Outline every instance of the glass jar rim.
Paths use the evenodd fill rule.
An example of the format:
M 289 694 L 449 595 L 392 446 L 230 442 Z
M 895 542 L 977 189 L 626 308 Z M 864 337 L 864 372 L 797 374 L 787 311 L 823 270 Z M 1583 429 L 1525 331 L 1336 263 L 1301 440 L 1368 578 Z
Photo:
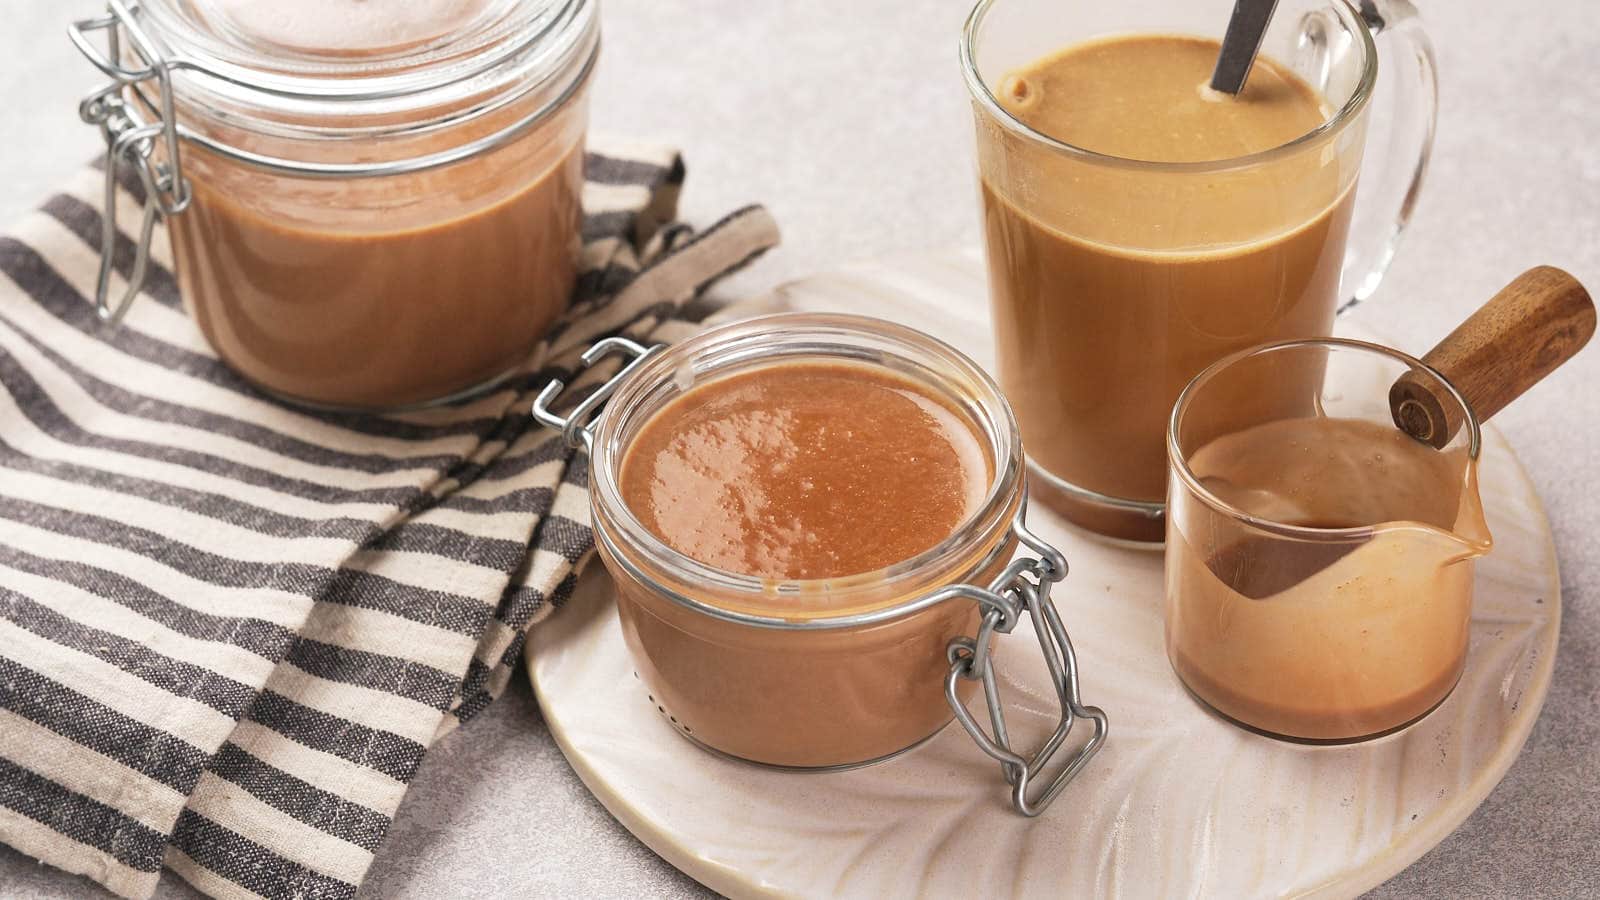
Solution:
M 1318 126 L 1278 146 L 1228 159 L 1192 162 L 1168 162 L 1136 159 L 1101 153 L 1066 142 L 1034 129 L 1005 109 L 991 91 L 978 68 L 976 45 L 985 20 L 994 7 L 1005 0 L 977 0 L 963 27 L 959 51 L 964 80 L 974 101 L 990 119 L 1021 138 L 1049 150 L 1088 162 L 1119 168 L 1180 174 L 1206 174 L 1245 169 L 1271 162 L 1294 153 L 1326 136 L 1342 130 L 1370 101 L 1377 78 L 1377 49 L 1370 31 L 1361 15 L 1345 0 L 1328 0 L 1329 4 L 1359 37 L 1363 58 L 1363 70 L 1355 89 L 1342 106 Z
M 715 327 L 652 356 L 618 387 L 599 418 L 590 449 L 590 480 L 595 538 L 634 576 L 681 606 L 728 622 L 786 630 L 819 630 L 862 626 L 897 619 L 945 601 L 922 592 L 880 605 L 839 605 L 846 613 L 830 608 L 785 615 L 764 615 L 704 601 L 671 588 L 629 559 L 634 554 L 677 581 L 740 597 L 805 596 L 878 593 L 895 584 L 911 582 L 927 572 L 950 570 L 963 561 L 974 560 L 976 572 L 1004 547 L 1022 491 L 1022 451 L 1014 417 L 997 384 L 982 368 L 955 348 L 914 329 L 872 317 L 831 313 L 780 313 L 741 320 Z M 627 449 L 622 427 L 657 387 L 676 380 L 685 365 L 713 362 L 712 372 L 741 370 L 796 358 L 872 362 L 844 342 L 851 338 L 881 341 L 893 348 L 877 351 L 946 370 L 949 381 L 966 389 L 966 399 L 982 404 L 984 416 L 966 415 L 988 443 L 994 469 L 982 502 L 943 541 L 913 556 L 877 570 L 834 578 L 778 580 L 745 575 L 710 566 L 675 550 L 645 527 L 624 501 L 617 478 Z M 955 393 L 949 386 L 922 378 L 944 396 Z M 894 368 L 902 377 L 917 377 L 917 372 Z M 644 421 L 660 409 L 661 404 L 644 413 Z M 999 545 L 979 558 L 979 549 Z
M 510 0 L 491 24 L 469 33 L 448 53 L 437 48 L 450 45 L 455 35 L 446 33 L 408 53 L 393 54 L 377 65 L 354 54 L 348 62 L 301 63 L 272 55 L 239 38 L 204 27 L 184 0 L 144 0 L 132 9 L 153 42 L 159 45 L 172 76 L 174 93 L 185 112 L 227 123 L 228 127 L 283 136 L 325 137 L 349 128 L 364 135 L 411 134 L 421 129 L 474 118 L 572 74 L 575 61 L 585 63 L 575 80 L 585 78 L 599 44 L 595 0 Z M 571 92 L 558 90 L 548 106 L 558 105 Z
M 1199 390 L 1215 377 L 1232 366 L 1247 359 L 1274 353 L 1319 347 L 1330 352 L 1349 351 L 1383 357 L 1403 364 L 1436 380 L 1463 412 L 1463 428 L 1466 432 L 1468 459 L 1475 464 L 1480 457 L 1482 442 L 1481 424 L 1471 405 L 1454 384 L 1439 371 L 1421 360 L 1391 347 L 1359 339 L 1329 337 L 1272 342 L 1238 351 L 1213 363 L 1194 377 L 1179 394 L 1168 420 L 1166 441 L 1169 469 L 1188 491 L 1218 512 L 1264 532 L 1283 537 L 1316 542 L 1366 539 L 1381 530 L 1383 526 L 1365 525 L 1341 528 L 1323 528 L 1285 523 L 1256 516 L 1222 499 L 1203 484 L 1190 467 L 1179 438 L 1179 431 L 1185 412 Z

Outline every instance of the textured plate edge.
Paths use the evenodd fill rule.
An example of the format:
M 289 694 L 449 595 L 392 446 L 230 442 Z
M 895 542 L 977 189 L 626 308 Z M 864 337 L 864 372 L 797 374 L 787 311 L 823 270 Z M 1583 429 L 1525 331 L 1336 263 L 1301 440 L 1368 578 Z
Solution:
M 709 858 L 691 849 L 665 828 L 657 826 L 606 783 L 600 775 L 576 749 L 564 726 L 542 712 L 546 707 L 545 692 L 536 676 L 537 666 L 532 657 L 536 645 L 531 640 L 525 643 L 523 656 L 528 677 L 545 722 L 569 766 L 590 792 L 614 818 L 636 838 L 658 856 L 706 887 L 725 896 L 793 899 L 800 897 L 761 883 L 734 867 Z M 591 567 L 581 578 L 609 580 L 609 574 Z M 606 608 L 587 609 L 590 621 L 607 614 Z M 612 596 L 608 588 L 607 600 Z

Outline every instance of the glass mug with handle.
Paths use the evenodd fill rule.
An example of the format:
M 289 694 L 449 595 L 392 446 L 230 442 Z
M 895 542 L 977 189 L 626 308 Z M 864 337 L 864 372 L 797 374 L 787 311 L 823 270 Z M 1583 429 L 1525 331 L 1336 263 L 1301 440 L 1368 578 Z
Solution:
M 1155 66 L 1177 65 L 1184 55 L 1211 60 L 1230 15 L 1232 0 L 1134 0 L 1119 4 L 1033 0 L 980 0 L 966 23 L 960 54 L 973 101 L 999 379 L 1022 425 L 1035 494 L 1074 523 L 1115 539 L 1162 541 L 1166 479 L 1163 435 L 1173 402 L 1191 377 L 1224 355 L 1272 340 L 1328 336 L 1337 310 L 1371 295 L 1387 266 L 1415 201 L 1432 143 L 1436 98 L 1431 46 L 1406 0 L 1280 0 L 1246 90 L 1304 90 L 1311 110 L 1303 124 L 1258 150 L 1215 160 L 1205 154 L 1204 135 L 1175 138 L 1156 133 L 1160 118 L 1097 103 L 1096 90 L 1110 103 L 1116 79 L 1153 77 L 1147 64 L 1115 68 L 1116 54 L 1081 57 L 1092 80 L 1074 91 L 1068 70 L 1059 84 L 1041 62 L 1065 48 L 1149 39 Z M 1151 153 L 1116 155 L 1074 145 L 1031 125 L 1030 105 L 1056 102 L 1071 103 L 1068 125 L 1114 130 L 1113 147 L 1145 135 L 1173 142 L 1175 162 Z M 1198 77 L 1194 95 L 1204 102 L 1243 102 L 1206 94 L 1205 77 Z

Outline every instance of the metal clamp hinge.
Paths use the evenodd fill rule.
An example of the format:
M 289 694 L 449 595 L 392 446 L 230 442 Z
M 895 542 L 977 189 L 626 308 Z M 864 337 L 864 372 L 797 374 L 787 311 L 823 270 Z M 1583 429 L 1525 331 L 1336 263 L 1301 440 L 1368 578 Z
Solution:
M 946 650 L 951 667 L 946 680 L 946 697 L 958 721 L 985 753 L 999 762 L 1011 790 L 1012 805 L 1020 814 L 1031 817 L 1041 814 L 1104 744 L 1109 719 L 1101 709 L 1081 703 L 1076 656 L 1059 614 L 1049 596 L 1051 587 L 1065 578 L 1068 570 L 1064 555 L 1028 530 L 1025 523 L 1026 498 L 1011 526 L 1020 543 L 1038 556 L 1015 559 L 987 588 L 959 584 L 941 592 L 975 600 L 983 610 L 977 636 L 952 639 Z M 1056 727 L 1044 744 L 1028 759 L 1012 748 L 990 653 L 994 633 L 1010 633 L 1025 612 L 1031 620 L 1062 711 Z M 1052 763 L 1079 718 L 1093 722 L 1092 736 L 1057 765 L 1057 772 L 1040 791 L 1032 787 Z M 986 732 L 961 700 L 957 688 L 961 680 L 980 680 L 993 732 Z
M 596 411 L 627 377 L 648 359 L 664 349 L 664 345 L 659 344 L 647 347 L 629 339 L 615 336 L 599 340 L 581 355 L 582 369 L 587 369 L 611 354 L 621 354 L 632 357 L 621 369 L 584 398 L 564 417 L 551 410 L 557 397 L 567 386 L 561 379 L 552 379 L 539 393 L 532 406 L 532 416 L 542 424 L 560 430 L 567 444 L 575 448 L 592 449 L 593 435 L 589 422 Z
M 76 21 L 69 28 L 69 36 L 80 52 L 113 81 L 83 99 L 78 110 L 83 121 L 99 127 L 107 148 L 100 264 L 95 300 L 98 317 L 113 324 L 119 322 L 142 287 L 148 272 L 151 243 L 157 214 L 176 215 L 188 207 L 192 189 L 182 172 L 172 86 L 171 64 L 142 28 L 137 18 L 138 2 L 108 0 L 106 16 Z M 131 166 L 143 185 L 146 196 L 134 263 L 123 294 L 113 303 L 111 299 L 111 279 L 118 235 L 116 194 L 118 170 L 121 165 Z M 106 50 L 103 54 L 90 40 L 91 32 L 106 31 Z M 123 35 L 139 68 L 123 66 Z M 140 104 L 158 114 L 156 122 L 145 120 Z M 166 160 L 158 162 L 152 158 L 158 145 L 164 148 Z M 154 84 L 154 101 L 141 89 L 146 81 Z M 138 95 L 138 103 L 131 102 L 124 91 Z

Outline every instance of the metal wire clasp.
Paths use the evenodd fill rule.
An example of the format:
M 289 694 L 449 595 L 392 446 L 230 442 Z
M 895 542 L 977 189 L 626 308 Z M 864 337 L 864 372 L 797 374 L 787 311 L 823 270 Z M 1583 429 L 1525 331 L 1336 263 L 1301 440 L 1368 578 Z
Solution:
M 190 183 L 183 177 L 172 87 L 172 65 L 137 21 L 138 2 L 108 0 L 105 16 L 75 21 L 69 27 L 69 37 L 80 52 L 113 81 L 83 99 L 78 110 L 84 122 L 100 127 L 107 149 L 100 266 L 96 289 L 96 312 L 103 321 L 118 323 L 142 287 L 148 271 L 151 241 L 158 212 L 174 216 L 187 208 L 191 198 Z M 124 294 L 114 303 L 110 302 L 111 282 L 118 233 L 116 195 L 118 169 L 125 164 L 133 168 L 144 187 L 146 197 L 134 263 Z M 104 54 L 91 43 L 90 33 L 105 30 L 107 46 Z M 123 66 L 123 35 L 138 68 Z M 154 122 L 146 121 L 138 105 L 142 104 L 160 117 Z M 158 142 L 165 147 L 165 161 L 157 162 L 152 158 Z M 154 101 L 141 89 L 146 81 L 154 84 Z M 138 95 L 139 104 L 130 102 L 123 89 Z
M 960 724 L 986 754 L 1000 762 L 1003 775 L 1011 787 L 1012 806 L 1023 815 L 1032 817 L 1042 813 L 1103 745 L 1109 723 L 1104 711 L 1081 702 L 1076 657 L 1060 616 L 1049 596 L 1051 587 L 1065 578 L 1069 569 L 1064 555 L 1027 529 L 1025 498 L 1013 521 L 1012 529 L 1021 544 L 1038 556 L 1017 558 L 986 589 L 971 585 L 954 585 L 936 593 L 975 600 L 984 611 L 976 637 L 955 637 L 946 648 L 951 668 L 946 679 L 946 698 Z M 1025 758 L 1011 747 L 989 650 L 995 632 L 1010 633 L 1025 611 L 1031 619 L 1062 713 L 1054 732 L 1031 758 Z M 1067 758 L 1043 790 L 1030 793 L 1030 789 L 1066 741 L 1075 722 L 1082 717 L 1095 723 L 1092 737 Z M 981 681 L 993 733 L 986 732 L 960 699 L 956 689 L 961 679 Z
M 560 430 L 568 446 L 592 450 L 593 434 L 588 424 L 591 417 L 605 401 L 630 374 L 651 357 L 665 349 L 665 345 L 659 344 L 647 347 L 626 338 L 614 336 L 599 340 L 581 355 L 582 369 L 587 369 L 611 354 L 622 354 L 632 357 L 628 363 L 591 393 L 586 396 L 564 417 L 553 412 L 551 408 L 557 397 L 567 386 L 561 379 L 552 379 L 539 393 L 532 406 L 532 416 L 540 423 Z

